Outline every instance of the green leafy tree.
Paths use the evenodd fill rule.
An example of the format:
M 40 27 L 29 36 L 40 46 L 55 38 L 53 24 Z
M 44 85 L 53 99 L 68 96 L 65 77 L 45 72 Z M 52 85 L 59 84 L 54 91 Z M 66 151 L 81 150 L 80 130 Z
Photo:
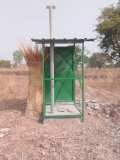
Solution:
M 21 63 L 23 59 L 23 55 L 20 51 L 17 51 L 13 52 L 13 58 L 15 65 L 20 64 L 21 64 Z
M 96 30 L 99 34 L 100 44 L 100 46 L 106 54 L 111 55 L 109 56 L 117 62 L 115 63 L 120 63 L 120 0 L 119 0 L 117 6 L 112 6 L 105 8 L 104 9 L 101 15 L 98 19 L 98 23 L 96 29 Z
M 78 46 L 76 46 L 75 51 L 75 56 L 76 54 L 75 58 L 76 66 L 82 65 L 81 64 L 81 56 L 82 52 L 81 54 L 82 51 L 80 47 Z M 89 59 L 87 55 L 88 52 L 85 48 L 84 59 L 84 64 L 88 65 L 86 64 L 88 64 L 88 59 Z

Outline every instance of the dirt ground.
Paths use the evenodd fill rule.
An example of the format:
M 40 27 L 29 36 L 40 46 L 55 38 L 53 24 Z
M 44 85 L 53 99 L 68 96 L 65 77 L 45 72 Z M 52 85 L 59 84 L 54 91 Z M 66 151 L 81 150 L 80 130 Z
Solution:
M 16 72 L 11 74 L 0 74 L 0 160 L 120 160 L 120 86 L 112 83 L 106 83 L 106 81 L 97 83 L 97 81 L 86 81 L 85 93 L 86 97 L 85 119 L 83 123 L 79 119 L 72 119 L 50 120 L 45 120 L 43 125 L 37 122 L 29 119 L 24 116 L 24 112 L 26 107 L 27 90 L 28 82 L 28 78 L 26 74 L 21 74 Z

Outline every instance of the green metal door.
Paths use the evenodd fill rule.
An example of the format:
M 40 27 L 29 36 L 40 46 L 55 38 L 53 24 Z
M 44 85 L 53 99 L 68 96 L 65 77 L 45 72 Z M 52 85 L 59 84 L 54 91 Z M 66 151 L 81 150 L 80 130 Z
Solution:
M 72 79 L 74 76 L 74 67 L 73 60 L 74 52 L 74 48 L 73 46 L 69 46 L 67 47 L 55 47 L 54 62 L 55 67 L 54 73 L 55 71 L 55 102 L 59 101 L 64 102 L 69 102 L 74 100 L 74 80 Z M 50 103 L 50 57 L 49 48 L 47 48 L 45 58 L 45 67 L 44 65 L 45 71 L 45 103 Z

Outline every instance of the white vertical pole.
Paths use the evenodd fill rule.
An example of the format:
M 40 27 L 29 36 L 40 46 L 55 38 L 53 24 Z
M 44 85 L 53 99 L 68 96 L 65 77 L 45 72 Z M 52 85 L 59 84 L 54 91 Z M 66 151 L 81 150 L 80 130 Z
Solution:
M 45 8 L 47 8 L 49 12 L 49 25 L 50 39 L 54 38 L 53 37 L 53 20 L 52 22 L 53 19 L 52 14 L 53 14 L 52 10 L 57 8 L 53 5 L 49 5 Z
M 51 42 L 50 43 L 50 73 L 51 77 L 50 75 L 51 81 L 51 112 L 53 112 L 54 104 L 54 42 L 52 41 L 53 37 L 52 28 L 53 23 L 52 22 L 52 9 L 55 9 L 55 6 L 47 6 L 47 8 L 49 11 L 49 24 L 50 38 Z
M 51 43 L 50 46 L 51 44 L 50 49 L 50 71 L 52 80 L 51 81 L 51 112 L 53 112 L 54 104 L 54 45 L 52 41 Z

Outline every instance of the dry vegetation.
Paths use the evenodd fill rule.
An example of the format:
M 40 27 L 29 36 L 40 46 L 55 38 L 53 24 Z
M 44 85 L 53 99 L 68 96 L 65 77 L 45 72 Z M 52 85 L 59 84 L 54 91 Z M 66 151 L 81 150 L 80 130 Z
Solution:
M 92 69 L 86 71 L 86 102 L 86 111 L 85 120 L 83 124 L 79 119 L 46 120 L 43 125 L 36 122 L 24 116 L 24 112 L 27 105 L 27 99 L 29 79 L 29 75 L 27 70 L 23 71 L 19 69 L 15 71 L 5 70 L 1 70 L 0 73 L 0 160 L 119 160 L 120 158 L 120 84 L 120 70 L 115 69 L 107 70 L 100 70 Z
M 39 119 L 42 113 L 42 101 L 43 97 L 42 92 L 42 77 L 43 79 L 42 72 L 42 55 L 37 47 L 33 48 L 29 46 L 23 46 L 21 45 L 20 49 L 21 53 L 23 53 L 25 59 L 28 67 L 29 75 L 29 80 L 27 102 L 26 114 L 28 117 L 35 118 Z

